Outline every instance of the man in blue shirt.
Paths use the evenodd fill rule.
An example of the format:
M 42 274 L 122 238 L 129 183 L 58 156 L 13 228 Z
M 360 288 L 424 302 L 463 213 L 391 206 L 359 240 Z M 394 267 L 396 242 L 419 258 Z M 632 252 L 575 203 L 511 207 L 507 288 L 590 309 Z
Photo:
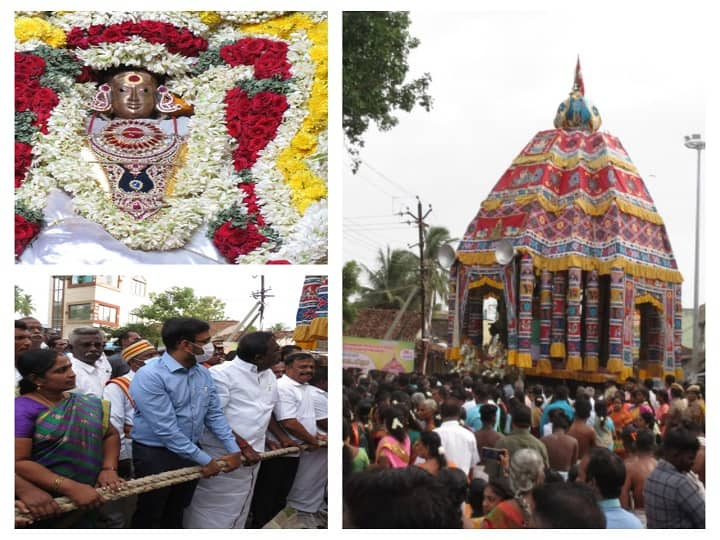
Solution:
M 190 466 L 202 465 L 202 477 L 214 476 L 221 472 L 219 464 L 197 445 L 205 427 L 209 429 L 222 443 L 229 454 L 218 458 L 227 461 L 226 473 L 241 465 L 240 448 L 220 406 L 213 380 L 208 371 L 198 364 L 198 359 L 214 352 L 207 322 L 191 318 L 171 318 L 164 323 L 161 333 L 163 342 L 167 350 L 162 357 L 137 372 L 130 386 L 130 394 L 135 403 L 134 425 L 131 434 L 133 441 L 133 461 L 136 478 Z M 194 480 L 139 495 L 136 512 L 132 522 L 132 528 L 182 528 L 183 509 L 191 502 L 197 481 Z
M 598 492 L 600 499 L 598 503 L 605 515 L 608 529 L 640 529 L 644 528 L 641 522 L 635 515 L 621 507 L 620 494 L 625 481 L 626 473 L 625 465 L 618 455 L 606 448 L 594 448 L 580 461 L 578 479 L 591 485 Z

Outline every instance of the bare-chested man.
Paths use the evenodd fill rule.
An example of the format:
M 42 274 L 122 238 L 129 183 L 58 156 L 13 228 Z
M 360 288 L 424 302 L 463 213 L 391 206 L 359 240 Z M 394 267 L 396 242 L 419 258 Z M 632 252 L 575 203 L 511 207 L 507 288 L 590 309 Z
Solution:
M 480 453 L 483 447 L 495 448 L 496 444 L 503 436 L 494 429 L 496 422 L 498 409 L 496 405 L 487 403 L 480 406 L 480 418 L 482 426 L 475 434 L 478 451 Z
M 649 430 L 641 430 L 637 432 L 635 443 L 635 450 L 625 461 L 627 475 L 621 493 L 620 498 L 623 508 L 633 511 L 645 526 L 646 522 L 644 508 L 643 492 L 645 481 L 658 464 L 654 456 L 654 434 Z
M 588 399 L 578 399 L 575 403 L 575 418 L 567 433 L 570 436 L 574 437 L 578 443 L 578 459 L 582 459 L 590 450 L 596 446 L 596 433 L 594 429 L 586 423 L 593 407 Z
M 566 433 L 570 424 L 569 420 L 562 410 L 557 409 L 552 412 L 552 421 L 553 433 L 542 438 L 541 442 L 546 446 L 549 460 L 550 468 L 562 474 L 565 479 L 567 479 L 567 474 L 571 467 L 578 461 L 579 454 L 579 448 L 578 441 L 573 437 Z

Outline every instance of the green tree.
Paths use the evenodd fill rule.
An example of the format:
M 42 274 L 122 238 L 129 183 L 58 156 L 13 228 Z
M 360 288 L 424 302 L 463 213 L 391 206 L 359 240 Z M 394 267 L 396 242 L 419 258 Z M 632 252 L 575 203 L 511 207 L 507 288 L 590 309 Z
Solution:
M 23 289 L 15 285 L 15 313 L 22 315 L 24 317 L 30 316 L 34 313 L 35 309 L 31 294 L 25 293 Z
M 192 317 L 206 321 L 219 320 L 225 319 L 225 302 L 213 296 L 201 297 L 196 297 L 193 289 L 189 287 L 174 287 L 163 292 L 150 294 L 151 303 L 138 307 L 130 313 L 150 323 L 161 324 L 170 317 Z
M 439 264 L 438 257 L 439 250 L 443 245 L 455 243 L 457 239 L 451 238 L 448 229 L 444 227 L 431 226 L 428 230 L 425 236 L 425 247 L 424 251 L 425 261 L 426 313 L 430 318 L 440 302 L 446 302 L 449 290 L 449 270 L 444 268 Z
M 354 161 L 353 172 L 357 171 L 360 163 L 359 150 L 364 144 L 363 136 L 372 121 L 381 130 L 386 131 L 398 124 L 398 118 L 392 114 L 397 109 L 410 112 L 416 104 L 429 111 L 433 102 L 427 91 L 432 77 L 427 73 L 413 81 L 405 82 L 408 69 L 408 53 L 419 45 L 419 40 L 411 36 L 409 31 L 410 21 L 408 12 L 374 11 L 344 11 L 343 16 L 343 128 L 349 144 L 349 151 Z
M 282 332 L 288 330 L 288 326 L 281 322 L 277 322 L 279 323 L 276 323 L 270 327 L 269 331 L 273 333 L 277 333 Z
M 419 263 L 418 257 L 409 251 L 402 249 L 391 249 L 387 246 L 385 251 L 379 249 L 376 269 L 372 270 L 363 264 L 369 283 L 369 287 L 363 287 L 361 291 L 362 298 L 360 303 L 361 307 L 368 307 L 386 309 L 401 309 L 410 296 L 413 295 L 407 309 L 417 309 L 419 305 L 419 296 L 417 296 Z
M 359 277 L 362 269 L 356 261 L 349 261 L 343 265 L 342 274 L 342 284 L 343 290 L 342 294 L 343 310 L 343 328 L 351 324 L 357 315 L 358 305 L 357 301 L 350 300 L 351 298 L 361 292 L 362 288 L 360 284 Z
M 144 339 L 150 341 L 153 345 L 158 346 L 161 344 L 161 330 L 162 324 L 158 323 L 131 323 L 124 326 L 116 328 L 103 326 L 102 328 L 104 332 L 112 338 L 117 338 L 122 334 L 129 331 L 136 332 Z

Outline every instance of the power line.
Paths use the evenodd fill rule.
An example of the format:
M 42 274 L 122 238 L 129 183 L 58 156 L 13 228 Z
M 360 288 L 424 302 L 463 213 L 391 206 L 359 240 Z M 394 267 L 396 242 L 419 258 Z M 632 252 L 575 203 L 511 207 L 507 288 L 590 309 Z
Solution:
M 390 184 L 399 189 L 403 192 L 407 194 L 408 196 L 412 196 L 412 193 L 405 188 L 405 187 L 391 179 L 386 175 L 376 169 L 372 166 L 364 159 L 362 165 L 364 165 L 380 177 Z

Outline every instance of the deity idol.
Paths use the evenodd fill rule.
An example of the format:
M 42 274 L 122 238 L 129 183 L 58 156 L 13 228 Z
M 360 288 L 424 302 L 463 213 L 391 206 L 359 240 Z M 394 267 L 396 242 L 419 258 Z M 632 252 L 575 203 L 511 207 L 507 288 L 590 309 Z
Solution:
M 171 195 L 173 187 L 173 176 L 182 160 L 187 130 L 187 119 L 178 116 L 189 112 L 189 107 L 170 93 L 164 85 L 160 84 L 156 76 L 144 70 L 123 68 L 107 74 L 105 83 L 100 85 L 90 107 L 95 112 L 88 121 L 88 143 L 93 155 L 91 161 L 100 167 L 94 171 L 104 189 L 109 190 L 114 206 L 140 220 L 150 217 L 164 206 L 165 197 Z

